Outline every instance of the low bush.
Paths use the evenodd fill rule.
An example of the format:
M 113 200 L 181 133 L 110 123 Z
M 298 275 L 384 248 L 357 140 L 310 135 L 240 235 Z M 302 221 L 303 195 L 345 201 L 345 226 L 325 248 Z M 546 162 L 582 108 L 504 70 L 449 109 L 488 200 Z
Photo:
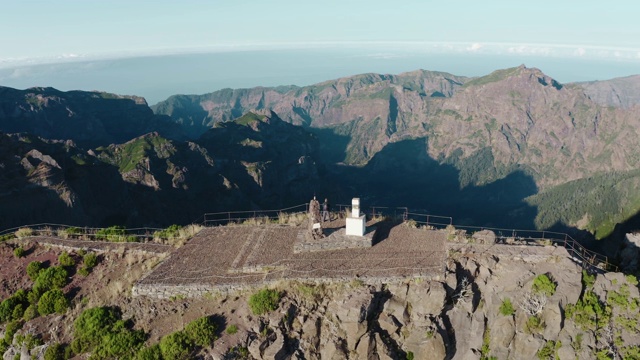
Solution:
M 23 323 L 20 321 L 13 321 L 8 323 L 5 329 L 5 333 L 3 339 L 6 344 L 10 345 L 13 341 L 14 336 L 18 330 L 22 329 Z
M 19 334 L 15 336 L 15 340 L 18 346 L 20 347 L 24 345 L 27 349 L 29 351 L 36 347 L 36 346 L 40 346 L 44 344 L 41 338 L 32 334 L 27 334 L 25 335 Z
M 78 274 L 85 277 L 89 275 L 90 274 L 90 270 L 86 267 L 83 267 L 78 270 Z
M 31 320 L 37 317 L 38 315 L 38 313 L 36 305 L 32 304 L 28 306 L 24 312 L 23 317 L 24 320 L 27 321 Z
M 185 328 L 184 332 L 191 340 L 195 345 L 202 347 L 206 347 L 210 345 L 216 338 L 216 325 L 213 321 L 211 317 L 202 317 L 188 324 Z
M 565 314 L 566 318 L 573 319 L 576 324 L 580 325 L 583 330 L 596 330 L 605 326 L 609 323 L 611 315 L 611 309 L 603 304 L 599 299 L 596 294 L 591 291 L 586 291 L 576 304 L 568 304 L 565 308 Z
M 134 360 L 162 360 L 162 353 L 158 344 L 151 346 L 140 349 L 134 358 Z
M 69 303 L 64 294 L 61 290 L 57 289 L 53 289 L 44 293 L 41 297 L 38 303 L 38 313 L 43 316 L 54 313 L 63 314 L 68 310 Z
M 16 308 L 19 307 L 23 309 L 28 305 L 28 298 L 27 293 L 24 289 L 20 289 L 10 297 L 4 300 L 0 303 L 0 323 L 6 322 L 12 320 L 17 320 L 13 317 L 16 313 Z M 19 312 L 23 310 L 18 310 Z
M 15 236 L 18 238 L 22 238 L 31 236 L 35 233 L 34 232 L 31 228 L 20 228 L 15 232 Z
M 277 290 L 263 289 L 256 293 L 252 294 L 249 299 L 248 303 L 252 312 L 256 315 L 261 315 L 276 309 L 280 300 L 281 294 Z
M 93 352 L 97 358 L 131 358 L 138 350 L 144 341 L 144 332 L 133 330 L 121 319 L 121 313 L 119 309 L 107 307 L 98 307 L 84 310 L 74 323 L 74 340 L 71 345 L 73 351 L 77 354 L 88 352 Z
M 43 289 L 42 293 L 49 290 L 63 287 L 67 284 L 68 280 L 68 273 L 63 267 L 55 266 L 54 267 L 50 267 L 40 271 L 35 281 L 33 289 Z
M 31 261 L 27 266 L 26 270 L 27 274 L 32 281 L 35 281 L 37 278 L 39 273 L 44 267 L 43 263 L 42 263 L 38 261 Z
M 70 349 L 66 346 L 62 344 L 58 343 L 54 343 L 47 347 L 44 354 L 44 360 L 66 360 L 71 358 L 71 354 Z
M 20 258 L 24 257 L 26 252 L 24 248 L 20 246 L 14 249 L 14 256 L 18 258 Z
M 500 314 L 504 315 L 505 316 L 510 316 L 514 314 L 515 310 L 511 301 L 509 298 L 504 298 L 506 299 L 503 299 L 502 303 L 499 309 Z
M 13 309 L 11 319 L 14 320 L 18 320 L 23 318 L 25 307 L 22 303 L 18 303 Z
M 582 283 L 584 288 L 588 290 L 592 288 L 595 282 L 595 279 L 596 275 L 594 274 L 589 274 L 586 270 L 582 270 Z
M 12 233 L 8 234 L 0 235 L 0 242 L 7 241 L 15 238 L 16 237 L 14 233 Z
M 194 345 L 189 337 L 183 331 L 179 331 L 162 338 L 159 345 L 163 359 L 180 360 L 185 360 L 190 358 L 190 355 L 193 350 Z
M 550 277 L 546 274 L 541 274 L 536 277 L 533 284 L 532 289 L 534 293 L 543 294 L 547 296 L 551 296 L 555 293 L 556 289 L 556 285 Z
M 90 271 L 93 268 L 98 264 L 98 256 L 94 253 L 88 253 L 83 256 L 83 262 L 84 266 Z
M 235 324 L 231 324 L 233 325 L 229 325 L 226 329 L 225 332 L 230 335 L 236 334 L 238 330 L 237 326 Z
M 105 240 L 115 242 L 121 242 L 125 240 L 126 229 L 122 226 L 113 226 L 98 230 L 95 235 L 96 239 L 101 240 Z
M 549 340 L 545 344 L 536 354 L 538 359 L 542 360 L 553 359 L 557 359 L 558 357 L 557 353 L 558 349 L 562 346 L 561 341 L 557 341 Z
M 137 351 L 144 342 L 145 337 L 144 332 L 137 330 L 131 330 L 123 328 L 106 334 L 102 337 L 100 344 L 95 349 L 93 353 L 94 357 L 105 359 L 131 358 Z
M 629 275 L 625 275 L 626 282 L 633 286 L 637 286 L 639 282 L 638 283 L 637 277 L 631 274 L 627 274 Z
M 157 239 L 172 239 L 177 237 L 180 236 L 180 231 L 182 227 L 174 224 L 163 230 L 161 230 L 154 232 L 153 237 Z
M 533 334 L 541 332 L 544 328 L 544 323 L 542 319 L 538 316 L 537 315 L 533 315 L 528 317 L 527 322 L 525 326 L 525 329 L 528 333 Z
M 68 252 L 65 251 L 60 254 L 58 258 L 58 262 L 60 266 L 67 267 L 71 267 L 75 266 L 75 261 Z

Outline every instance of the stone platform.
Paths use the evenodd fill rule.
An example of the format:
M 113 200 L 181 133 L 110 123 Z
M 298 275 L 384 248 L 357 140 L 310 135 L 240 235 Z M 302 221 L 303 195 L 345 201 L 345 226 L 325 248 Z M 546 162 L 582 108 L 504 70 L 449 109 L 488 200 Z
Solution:
M 346 229 L 342 228 L 331 231 L 331 229 L 324 231 L 328 233 L 326 237 L 318 240 L 314 239 L 310 236 L 308 230 L 300 230 L 294 245 L 294 254 L 307 252 L 347 249 L 368 248 L 373 247 L 373 239 L 375 235 L 376 227 L 369 227 L 363 236 L 346 235 Z
M 295 227 L 282 225 L 245 226 L 241 225 L 205 228 L 183 246 L 175 250 L 164 260 L 134 286 L 132 295 L 165 298 L 177 295 L 191 297 L 209 293 L 239 290 L 285 280 L 310 281 L 316 282 L 329 281 L 348 281 L 359 279 L 372 283 L 411 278 L 431 278 L 443 275 L 447 251 L 446 242 L 446 232 L 411 228 L 402 224 L 368 222 L 367 227 L 376 230 L 371 235 L 372 247 L 363 247 L 294 253 L 294 246 L 301 231 L 306 230 L 306 226 Z M 340 239 L 340 230 L 346 222 L 342 219 L 326 224 L 326 229 L 336 234 L 336 239 Z

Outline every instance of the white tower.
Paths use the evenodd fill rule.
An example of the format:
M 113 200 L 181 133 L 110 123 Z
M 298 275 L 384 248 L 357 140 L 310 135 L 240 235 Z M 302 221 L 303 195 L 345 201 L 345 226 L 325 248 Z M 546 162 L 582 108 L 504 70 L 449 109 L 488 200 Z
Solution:
M 360 202 L 359 198 L 352 198 L 352 207 L 351 216 L 348 216 L 346 220 L 346 235 L 359 236 L 364 236 L 366 228 L 366 222 L 365 215 L 360 215 Z

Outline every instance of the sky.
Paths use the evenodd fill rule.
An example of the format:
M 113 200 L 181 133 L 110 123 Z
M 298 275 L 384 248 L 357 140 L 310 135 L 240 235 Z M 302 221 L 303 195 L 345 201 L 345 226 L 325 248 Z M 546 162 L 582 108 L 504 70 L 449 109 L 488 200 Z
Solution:
M 505 0 L 465 1 L 412 1 L 338 0 L 308 1 L 300 0 L 246 1 L 208 0 L 157 1 L 33 0 L 2 0 L 3 4 L 0 14 L 0 58 L 6 62 L 10 59 L 61 59 L 85 56 L 128 56 L 164 52 L 186 52 L 241 48 L 271 48 L 281 46 L 325 46 L 333 44 L 353 44 L 381 43 L 403 45 L 420 43 L 450 45 L 477 52 L 487 47 L 497 50 L 552 52 L 567 48 L 575 50 L 576 56 L 587 56 L 610 51 L 608 55 L 614 57 L 629 57 L 640 61 L 640 6 L 637 1 L 544 0 L 532 2 Z
M 328 61 L 335 61 L 334 71 L 323 71 L 322 76 L 347 76 L 346 71 L 365 72 L 409 71 L 418 68 L 453 72 L 460 75 L 477 76 L 492 66 L 514 65 L 565 64 L 552 69 L 556 77 L 567 81 L 586 80 L 590 72 L 595 77 L 619 76 L 640 73 L 640 2 L 627 0 L 610 2 L 585 0 L 523 1 L 504 0 L 464 1 L 405 0 L 396 2 L 369 0 L 323 0 L 319 1 L 289 0 L 257 1 L 253 0 L 109 1 L 85 0 L 0 0 L 0 85 L 21 87 L 38 86 L 56 86 L 69 89 L 87 88 L 84 78 L 91 79 L 93 88 L 130 92 L 141 90 L 134 87 L 119 87 L 112 81 L 114 68 L 130 62 L 121 60 L 135 58 L 158 62 L 158 57 L 188 54 L 218 54 L 248 52 L 299 51 L 295 57 L 309 64 L 299 69 L 300 73 L 281 80 L 282 85 L 298 79 L 302 82 L 328 80 L 301 76 L 316 71 L 319 65 L 308 57 L 320 50 Z M 216 63 L 216 68 L 199 68 L 201 72 L 222 71 L 226 73 L 197 88 L 187 86 L 167 71 L 181 66 L 175 56 L 170 67 L 149 66 L 167 77 L 167 81 L 159 86 L 181 92 L 213 90 L 222 86 L 245 86 L 245 82 L 218 82 L 219 77 L 241 78 L 248 70 L 232 62 L 224 63 L 225 56 L 221 55 L 214 60 L 201 58 L 202 62 Z M 406 61 L 408 57 L 420 58 L 448 57 L 454 65 L 448 68 L 446 58 L 433 62 Z M 455 66 L 462 58 L 477 61 L 473 66 Z M 40 65 L 82 63 L 76 68 Z M 356 65 L 341 65 L 354 57 L 362 56 Z M 264 67 L 263 72 L 281 72 L 280 68 Z M 333 55 L 346 53 L 349 60 Z M 111 73 L 99 72 L 109 65 Z M 287 59 L 271 60 L 276 65 Z M 576 68 L 585 70 L 586 74 L 578 74 Z M 586 62 L 594 64 L 591 72 Z M 249 84 L 268 84 L 257 81 Z M 146 71 L 143 66 L 136 71 Z

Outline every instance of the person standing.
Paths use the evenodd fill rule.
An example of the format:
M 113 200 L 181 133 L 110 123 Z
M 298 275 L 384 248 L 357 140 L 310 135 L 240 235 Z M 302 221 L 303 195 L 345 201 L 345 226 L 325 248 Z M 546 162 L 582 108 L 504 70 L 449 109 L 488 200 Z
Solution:
M 330 208 L 327 197 L 325 199 L 322 208 L 322 221 L 330 221 L 330 214 L 329 212 Z

